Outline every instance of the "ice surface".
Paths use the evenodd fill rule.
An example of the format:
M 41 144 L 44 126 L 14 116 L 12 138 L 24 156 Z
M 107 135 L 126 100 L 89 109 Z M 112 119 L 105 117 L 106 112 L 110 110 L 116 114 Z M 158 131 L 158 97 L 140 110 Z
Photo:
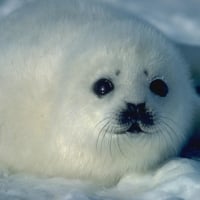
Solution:
M 192 160 L 179 158 L 181 159 L 173 160 L 168 162 L 153 173 L 141 175 L 135 175 L 133 174 L 123 178 L 117 185 L 111 188 L 100 188 L 88 182 L 77 180 L 67 180 L 63 178 L 42 178 L 21 174 L 11 174 L 4 170 L 1 170 L 0 177 L 0 200 L 85 200 L 117 200 L 121 199 L 126 200 L 200 200 L 200 163 Z M 165 1 L 155 0 L 103 0 L 112 3 L 134 13 L 139 16 L 148 20 L 159 28 L 170 37 L 187 43 L 200 44 L 200 1 L 196 0 L 169 0 Z M 0 0 L 0 20 L 1 20 L 24 4 L 32 0 Z

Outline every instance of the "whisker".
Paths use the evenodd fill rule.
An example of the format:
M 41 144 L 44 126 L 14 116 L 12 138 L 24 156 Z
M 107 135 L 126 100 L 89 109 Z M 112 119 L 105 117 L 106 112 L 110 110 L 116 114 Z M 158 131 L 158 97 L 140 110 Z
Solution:
M 180 129 L 182 129 L 180 125 L 172 119 L 171 118 L 167 116 L 162 114 L 161 116 L 160 114 L 158 115 L 160 119 L 164 119 L 169 121 L 170 122 L 174 124 L 174 126 Z
M 122 156 L 126 158 L 126 156 L 123 151 L 120 145 L 119 137 L 117 135 L 117 139 L 116 140 L 119 151 Z
M 164 128 L 166 133 L 167 131 L 167 134 L 162 134 L 162 135 L 169 144 L 169 141 L 171 145 L 170 146 L 172 149 L 173 147 L 173 152 L 177 152 L 177 148 L 175 144 L 174 146 L 174 140 L 179 138 L 179 134 L 167 123 L 165 121 L 161 120 L 160 122 L 160 126 L 162 126 L 162 131 Z M 175 135 L 176 137 L 176 138 L 172 136 Z
M 103 143 L 106 135 L 109 128 L 110 120 L 107 124 L 107 126 L 103 128 L 105 129 L 102 136 L 100 147 L 100 148 L 102 152 L 103 147 Z
M 104 130 L 108 125 L 109 125 L 110 121 L 106 121 L 106 122 L 100 130 L 98 135 L 96 145 L 96 149 L 98 149 L 98 145 L 100 138 L 100 137 L 102 134 L 103 132 L 103 136 L 101 141 L 100 150 L 101 153 L 102 149 L 102 144 L 104 137 L 106 133 Z
M 130 125 L 128 124 L 119 124 L 119 115 L 118 113 L 110 112 L 111 113 L 107 113 L 105 117 L 95 125 L 95 129 L 97 129 L 98 133 L 97 139 L 96 142 L 96 150 L 102 152 L 103 150 L 104 144 L 105 142 L 106 141 L 110 154 L 111 157 L 113 157 L 115 149 L 117 148 L 119 150 L 120 154 L 124 156 L 124 153 L 121 147 L 119 139 L 120 138 L 116 135 L 119 134 L 124 134 Z M 106 140 L 105 139 L 107 134 L 109 134 L 107 138 Z M 116 137 L 114 139 L 114 135 L 115 133 Z

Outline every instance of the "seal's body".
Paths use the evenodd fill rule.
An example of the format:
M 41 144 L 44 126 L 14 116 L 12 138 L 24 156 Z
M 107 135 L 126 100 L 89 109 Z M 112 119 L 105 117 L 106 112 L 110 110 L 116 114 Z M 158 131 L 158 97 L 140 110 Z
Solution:
M 143 172 L 152 169 L 168 158 L 176 155 L 188 137 L 187 131 L 191 120 L 192 110 L 193 93 L 186 64 L 176 50 L 164 36 L 152 27 L 129 14 L 105 4 L 91 0 L 61 0 L 57 1 L 51 0 L 35 1 L 14 12 L 0 23 L 0 148 L 0 164 L 15 171 L 25 172 L 50 176 L 60 176 L 93 180 L 102 182 L 106 184 L 113 183 L 125 174 L 133 172 Z

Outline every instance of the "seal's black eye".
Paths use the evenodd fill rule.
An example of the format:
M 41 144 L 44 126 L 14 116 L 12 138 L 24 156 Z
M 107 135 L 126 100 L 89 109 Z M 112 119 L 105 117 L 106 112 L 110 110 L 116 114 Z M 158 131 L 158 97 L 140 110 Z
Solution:
M 153 80 L 150 84 L 150 90 L 155 94 L 160 96 L 161 97 L 165 97 L 168 93 L 168 87 L 166 83 L 161 79 L 157 79 Z
M 105 95 L 112 91 L 114 89 L 114 85 L 113 85 L 112 81 L 109 80 L 105 78 L 102 78 L 100 79 L 96 82 L 95 82 L 93 86 L 93 90 L 96 95 L 100 97 Z

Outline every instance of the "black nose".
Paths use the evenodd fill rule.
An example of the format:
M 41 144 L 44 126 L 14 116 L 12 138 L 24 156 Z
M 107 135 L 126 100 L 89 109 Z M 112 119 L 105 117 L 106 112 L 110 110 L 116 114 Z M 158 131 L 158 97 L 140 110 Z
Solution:
M 145 113 L 146 111 L 146 107 L 145 103 L 136 104 L 130 103 L 126 103 L 127 110 L 128 112 L 136 114 L 136 115 L 140 113 Z
M 153 117 L 151 113 L 147 111 L 146 104 L 144 103 L 136 104 L 130 103 L 126 103 L 126 108 L 122 111 L 120 116 L 120 120 L 122 124 L 136 123 L 141 122 L 144 124 L 149 125 L 153 125 Z

